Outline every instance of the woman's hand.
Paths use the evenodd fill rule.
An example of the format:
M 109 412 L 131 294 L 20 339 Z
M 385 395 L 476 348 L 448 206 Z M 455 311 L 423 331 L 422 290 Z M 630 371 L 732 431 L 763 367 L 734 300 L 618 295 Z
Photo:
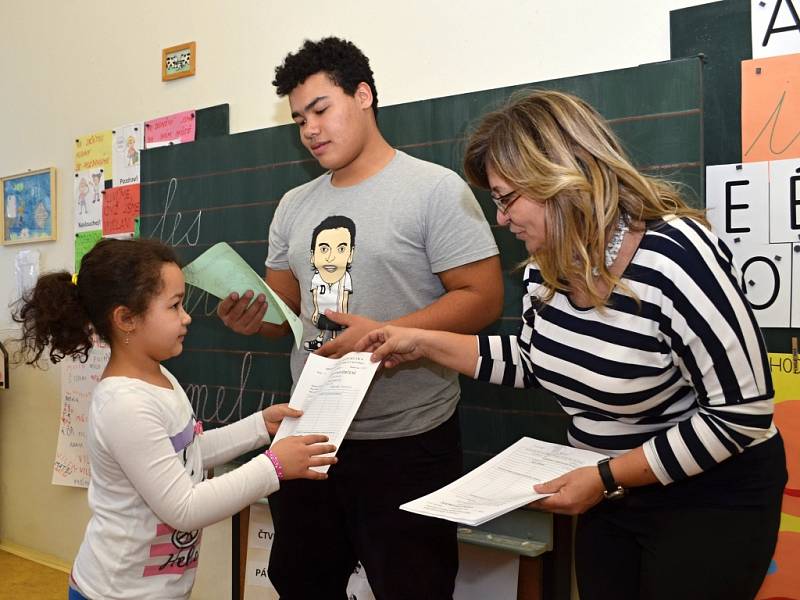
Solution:
M 385 326 L 372 331 L 360 339 L 354 346 L 354 350 L 372 352 L 372 362 L 384 361 L 384 366 L 388 368 L 394 367 L 404 362 L 414 361 L 424 357 L 423 338 L 426 333 L 426 330 L 392 326 Z
M 292 408 L 286 403 L 281 403 L 270 406 L 262 411 L 262 416 L 270 436 L 273 437 L 277 431 L 282 420 L 287 417 L 299 418 L 303 413 L 302 411 Z
M 528 507 L 550 512 L 573 515 L 582 514 L 603 500 L 604 486 L 598 470 L 595 466 L 579 467 L 551 481 L 533 486 L 535 493 L 554 494 L 546 498 L 532 502 Z
M 277 457 L 283 471 L 283 479 L 287 480 L 300 478 L 321 480 L 327 478 L 327 474 L 311 470 L 311 467 L 336 464 L 337 460 L 335 456 L 320 456 L 332 453 L 337 449 L 333 444 L 325 444 L 329 437 L 322 435 L 288 436 L 273 444 L 269 450 Z

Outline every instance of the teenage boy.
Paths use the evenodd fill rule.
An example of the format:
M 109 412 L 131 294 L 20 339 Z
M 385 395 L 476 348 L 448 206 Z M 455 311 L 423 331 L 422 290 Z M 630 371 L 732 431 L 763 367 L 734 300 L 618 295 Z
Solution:
M 356 341 L 383 322 L 473 334 L 498 318 L 502 310 L 503 286 L 497 249 L 488 225 L 469 187 L 454 172 L 392 148 L 379 132 L 377 93 L 368 60 L 354 44 L 334 37 L 306 43 L 275 70 L 277 94 L 287 97 L 302 143 L 329 172 L 284 194 L 270 226 L 266 281 L 302 318 L 305 340 L 322 340 L 321 347 L 292 348 L 291 366 L 295 382 L 310 351 L 335 358 L 349 352 Z M 423 362 L 378 375 L 338 452 L 339 461 L 324 482 L 283 482 L 280 491 L 270 497 L 276 533 L 269 564 L 269 577 L 283 599 L 345 599 L 347 580 L 360 559 L 377 598 L 451 599 L 458 565 L 455 524 L 398 510 L 399 505 L 446 485 L 463 473 L 457 406 L 460 390 L 455 373 Z M 319 313 L 319 273 L 308 246 L 314 230 L 330 216 L 346 217 L 357 234 L 323 251 L 342 254 L 339 262 L 346 265 L 347 295 L 347 311 Z M 266 307 L 262 294 L 250 306 L 252 291 L 239 298 L 233 295 L 221 303 L 218 313 L 227 326 L 240 333 L 271 336 L 289 333 L 288 327 L 261 323 Z

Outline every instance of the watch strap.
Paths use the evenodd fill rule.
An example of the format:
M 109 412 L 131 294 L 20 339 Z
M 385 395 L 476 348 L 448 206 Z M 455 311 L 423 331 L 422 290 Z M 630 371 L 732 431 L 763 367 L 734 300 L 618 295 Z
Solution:
M 615 481 L 610 465 L 610 458 L 601 459 L 597 464 L 598 468 L 605 490 L 603 495 L 607 498 L 617 498 L 622 496 L 625 492 L 624 488 Z

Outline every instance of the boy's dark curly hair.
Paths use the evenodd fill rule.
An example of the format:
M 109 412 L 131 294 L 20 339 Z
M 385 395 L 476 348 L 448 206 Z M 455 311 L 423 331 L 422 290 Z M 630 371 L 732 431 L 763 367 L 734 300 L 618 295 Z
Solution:
M 69 355 L 86 362 L 94 333 L 104 341 L 111 342 L 111 314 L 117 306 L 125 306 L 135 315 L 145 315 L 152 297 L 158 294 L 162 286 L 161 271 L 165 263 L 179 264 L 177 256 L 171 248 L 156 240 L 144 239 L 126 240 L 102 239 L 83 257 L 76 284 L 68 272 L 60 271 L 42 275 L 32 290 L 27 293 L 16 308 L 13 319 L 22 326 L 18 357 L 28 364 L 37 365 L 48 348 L 51 362 L 56 363 Z
M 282 65 L 275 68 L 275 78 L 272 83 L 277 89 L 278 95 L 282 97 L 287 95 L 310 76 L 320 72 L 325 72 L 335 84 L 342 88 L 348 95 L 353 96 L 359 84 L 363 82 L 370 86 L 373 97 L 372 109 L 377 119 L 378 107 L 378 95 L 369 61 L 362 51 L 351 42 L 335 37 L 327 37 L 315 42 L 306 40 L 301 48 L 295 53 L 288 53 Z

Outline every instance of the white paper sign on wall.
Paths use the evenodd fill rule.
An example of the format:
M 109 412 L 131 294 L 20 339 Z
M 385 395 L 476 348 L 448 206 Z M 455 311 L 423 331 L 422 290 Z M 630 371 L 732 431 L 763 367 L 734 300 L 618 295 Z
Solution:
M 770 184 L 770 243 L 795 243 L 800 242 L 800 159 L 781 160 L 769 162 Z
M 744 242 L 751 244 L 769 244 L 769 163 L 765 162 L 709 166 L 706 171 L 706 196 L 707 216 L 714 232 L 731 246 L 735 243 Z
M 761 58 L 787 54 L 800 53 L 800 0 L 751 0 L 752 58 Z
M 791 244 L 752 244 L 745 241 L 733 244 L 732 249 L 741 273 L 745 294 L 753 309 L 760 327 L 787 327 L 790 322 L 792 291 L 792 251 Z

